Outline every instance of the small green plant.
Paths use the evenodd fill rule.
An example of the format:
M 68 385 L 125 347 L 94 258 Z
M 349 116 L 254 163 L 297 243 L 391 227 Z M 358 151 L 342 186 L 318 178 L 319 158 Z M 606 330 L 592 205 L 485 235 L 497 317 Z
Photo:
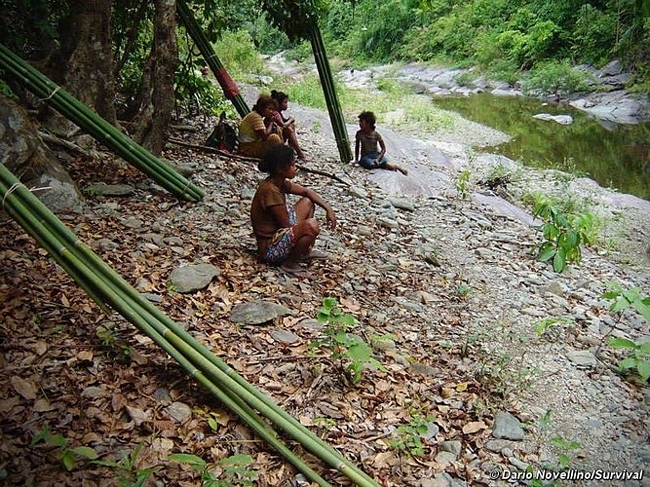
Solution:
M 558 436 L 559 437 L 552 437 L 550 441 L 552 445 L 559 449 L 560 453 L 558 456 L 558 465 L 559 469 L 563 470 L 568 469 L 571 465 L 571 458 L 570 456 L 573 451 L 581 448 L 581 446 L 578 442 L 566 439 L 562 437 Z
M 144 445 L 144 441 L 137 446 L 130 455 L 125 455 L 119 462 L 109 461 L 103 461 L 97 460 L 92 463 L 112 468 L 117 469 L 119 481 L 118 487 L 140 487 L 144 485 L 149 478 L 158 468 L 139 469 L 136 464 L 139 455 Z
M 577 215 L 563 215 L 558 208 L 547 200 L 542 198 L 536 205 L 534 211 L 534 217 L 543 219 L 544 223 L 537 228 L 543 233 L 543 240 L 538 248 L 537 260 L 544 262 L 552 260 L 554 271 L 560 273 L 566 269 L 568 263 L 580 263 L 582 254 L 581 246 L 589 244 L 595 218 L 589 213 Z
M 613 282 L 607 282 L 607 289 L 603 295 L 603 297 L 612 301 L 609 309 L 617 315 L 617 321 L 603 339 L 609 335 L 614 328 L 621 320 L 626 310 L 630 309 L 634 309 L 648 321 L 650 321 L 650 296 L 644 296 L 639 288 L 623 289 L 620 284 Z M 619 369 L 622 371 L 631 369 L 635 369 L 644 382 L 650 378 L 650 342 L 642 343 L 636 343 L 632 340 L 620 337 L 610 337 L 607 344 L 616 349 L 623 349 L 629 352 L 626 358 L 619 362 Z
M 77 459 L 81 458 L 91 460 L 95 460 L 98 456 L 96 452 L 93 448 L 84 446 L 74 447 L 70 447 L 67 440 L 60 434 L 53 434 L 47 425 L 32 439 L 30 445 L 33 446 L 43 441 L 47 446 L 55 448 L 55 451 L 60 458 L 65 468 L 69 471 L 73 470 L 77 464 Z
M 471 292 L 471 288 L 468 284 L 464 282 L 460 282 L 456 288 L 455 293 L 456 296 L 461 299 L 467 298 Z
M 344 314 L 338 309 L 336 298 L 325 298 L 322 307 L 318 310 L 317 320 L 326 325 L 324 331 L 326 338 L 313 342 L 314 346 L 323 346 L 331 350 L 333 358 L 338 361 L 342 376 L 348 379 L 354 384 L 358 383 L 362 377 L 362 370 L 366 364 L 370 364 L 381 370 L 385 370 L 383 366 L 373 357 L 372 348 L 359 337 L 350 333 L 350 329 L 359 322 L 350 314 Z
M 426 417 L 419 415 L 414 415 L 409 423 L 405 425 L 400 425 L 396 430 L 397 437 L 391 440 L 391 446 L 401 452 L 407 453 L 413 456 L 422 456 L 425 452 L 425 446 L 423 442 L 423 438 L 429 430 L 429 426 L 435 421 L 435 417 Z
M 219 460 L 218 465 L 222 468 L 221 478 L 217 478 L 210 468 L 206 461 L 197 455 L 182 453 L 169 455 L 169 460 L 190 465 L 195 471 L 200 472 L 202 481 L 202 487 L 221 487 L 252 486 L 254 480 L 258 477 L 258 472 L 247 469 L 253 462 L 251 455 L 235 455 Z
M 117 353 L 117 359 L 122 363 L 128 363 L 135 352 L 134 348 L 117 336 L 113 328 L 109 326 L 99 326 L 96 330 L 96 335 L 102 345 Z
M 564 325 L 569 323 L 572 321 L 566 317 L 551 317 L 538 322 L 535 326 L 535 332 L 538 336 L 542 336 L 548 329 L 556 325 Z
M 463 200 L 467 198 L 469 190 L 469 184 L 471 173 L 469 170 L 464 170 L 457 176 L 455 184 L 455 188 L 459 196 Z

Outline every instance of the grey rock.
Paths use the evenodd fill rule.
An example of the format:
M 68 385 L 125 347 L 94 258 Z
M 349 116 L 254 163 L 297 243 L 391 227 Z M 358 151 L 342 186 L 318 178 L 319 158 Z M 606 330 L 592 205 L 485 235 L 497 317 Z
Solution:
M 495 418 L 493 426 L 493 431 L 492 433 L 493 437 L 519 441 L 523 440 L 525 435 L 522 427 L 518 419 L 508 412 L 498 412 Z
M 126 196 L 131 195 L 135 192 L 135 188 L 133 186 L 125 184 L 97 184 L 88 186 L 83 190 L 90 195 L 105 196 Z
M 396 229 L 400 227 L 399 226 L 398 222 L 394 220 L 387 217 L 379 217 L 377 220 L 378 224 L 386 228 L 392 229 Z
M 192 414 L 191 408 L 187 405 L 183 403 L 179 402 L 174 402 L 165 408 L 165 412 L 167 413 L 169 417 L 178 423 L 183 424 L 191 418 Z
M 322 323 L 315 319 L 311 319 L 309 318 L 301 321 L 300 324 L 303 328 L 313 331 L 317 332 L 322 330 L 326 327 L 325 323 Z
M 597 364 L 597 360 L 592 352 L 588 350 L 581 350 L 577 351 L 571 351 L 566 355 L 569 360 L 573 363 L 579 366 L 584 367 L 593 367 Z
M 300 341 L 300 337 L 299 337 L 290 331 L 286 330 L 274 330 L 270 332 L 272 338 L 279 342 L 287 344 L 293 344 Z
M 415 208 L 414 204 L 410 201 L 406 199 L 400 198 L 391 198 L 390 203 L 396 208 L 402 209 L 406 211 L 412 212 L 416 209 Z
M 513 456 L 508 458 L 508 462 L 512 465 L 519 470 L 524 471 L 529 467 L 528 463 L 524 462 Z
M 101 397 L 102 397 L 106 394 L 106 390 L 103 387 L 91 386 L 83 390 L 81 394 L 84 397 L 88 397 L 94 399 Z
M 159 388 L 155 390 L 154 394 L 154 398 L 160 403 L 165 404 L 169 404 L 172 402 L 172 398 L 170 393 L 168 389 L 163 388 Z
M 95 242 L 95 248 L 96 248 L 101 251 L 112 250 L 119 248 L 119 245 L 114 242 L 111 240 L 106 238 L 102 238 Z
M 133 229 L 138 229 L 142 227 L 142 222 L 143 221 L 138 218 L 133 216 L 130 216 L 122 220 L 122 223 L 125 227 Z
M 454 454 L 455 458 L 459 458 L 462 450 L 462 445 L 461 441 L 454 440 L 452 441 L 444 441 L 440 444 L 440 448 L 442 451 L 446 451 Z
M 151 293 L 141 293 L 143 297 L 144 297 L 149 301 L 153 303 L 159 304 L 163 301 L 163 297 L 159 295 Z
M 76 213 L 80 213 L 83 209 L 83 207 L 80 196 L 74 183 L 65 180 L 61 180 L 49 175 L 42 175 L 36 184 L 36 188 L 44 188 L 41 190 L 33 190 L 39 199 L 50 209 L 55 212 L 70 211 Z
M 205 263 L 191 265 L 177 268 L 173 270 L 170 276 L 170 282 L 176 292 L 183 293 L 190 293 L 207 287 L 214 277 L 219 276 L 219 270 L 213 265 Z
M 532 117 L 544 121 L 554 121 L 562 125 L 569 125 L 573 123 L 573 118 L 569 115 L 553 115 L 545 113 L 540 113 L 542 114 L 537 114 Z
M 280 305 L 273 303 L 262 301 L 254 301 L 252 302 L 240 304 L 232 308 L 230 316 L 231 321 L 235 323 L 242 323 L 248 325 L 254 325 L 266 323 L 282 316 L 289 315 L 291 311 Z
M 374 230 L 370 227 L 362 225 L 358 225 L 356 233 L 361 236 L 365 236 L 369 237 L 374 235 Z
M 456 461 L 456 457 L 453 453 L 445 451 L 441 451 L 436 455 L 435 460 L 436 462 L 446 467 L 447 466 L 451 464 L 455 461 Z

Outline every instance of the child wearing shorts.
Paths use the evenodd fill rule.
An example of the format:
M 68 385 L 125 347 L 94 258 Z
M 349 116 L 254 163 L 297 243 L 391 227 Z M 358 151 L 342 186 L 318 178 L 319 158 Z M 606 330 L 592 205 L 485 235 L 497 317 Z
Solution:
M 356 131 L 355 142 L 355 163 L 359 163 L 363 167 L 367 169 L 373 169 L 378 168 L 398 171 L 407 176 L 407 170 L 395 164 L 390 163 L 385 155 L 386 151 L 385 143 L 380 133 L 375 130 L 376 118 L 373 112 L 369 111 L 363 111 L 358 117 L 360 130 Z
M 315 192 L 290 181 L 297 173 L 295 152 L 290 146 L 278 145 L 268 149 L 258 166 L 261 171 L 270 175 L 260 183 L 251 205 L 251 220 L 254 234 L 257 240 L 258 254 L 262 260 L 274 264 L 279 264 L 282 271 L 297 277 L 310 277 L 309 273 L 299 265 L 300 260 L 328 258 L 326 254 L 312 249 L 319 232 L 319 223 L 314 217 L 315 205 L 319 206 L 326 211 L 326 220 L 333 229 L 337 223 L 333 209 Z M 293 207 L 287 207 L 286 194 L 302 196 Z

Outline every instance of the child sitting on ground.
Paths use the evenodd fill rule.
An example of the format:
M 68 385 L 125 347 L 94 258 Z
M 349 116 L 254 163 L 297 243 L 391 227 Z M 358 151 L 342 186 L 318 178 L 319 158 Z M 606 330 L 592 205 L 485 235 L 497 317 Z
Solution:
M 273 116 L 273 120 L 281 130 L 284 142 L 286 143 L 296 151 L 298 160 L 303 161 L 305 160 L 305 156 L 300 147 L 297 138 L 295 120 L 293 117 L 286 118 L 282 112 L 287 111 L 289 98 L 287 94 L 281 91 L 271 90 L 271 97 L 276 101 L 276 110 Z
M 283 144 L 269 148 L 258 166 L 261 171 L 270 174 L 260 184 L 253 199 L 251 207 L 251 219 L 253 230 L 257 240 L 258 254 L 261 259 L 267 262 L 280 265 L 280 269 L 289 274 L 298 277 L 310 277 L 309 273 L 298 264 L 300 260 L 328 258 L 326 254 L 312 249 L 319 232 L 319 225 L 314 216 L 315 204 L 326 210 L 326 220 L 333 229 L 337 223 L 333 209 L 317 193 L 290 181 L 296 174 L 296 155 L 292 148 Z M 303 197 L 292 207 L 287 207 L 285 194 L 293 194 Z
M 268 148 L 283 143 L 281 136 L 273 131 L 273 125 L 266 125 L 264 120 L 272 118 L 274 110 L 274 100 L 268 95 L 260 95 L 251 112 L 240 121 L 238 138 L 239 142 L 238 154 L 244 156 L 252 157 L 261 159 Z
M 363 111 L 358 117 L 360 130 L 356 131 L 355 142 L 355 163 L 359 163 L 363 167 L 367 169 L 373 169 L 378 168 L 399 171 L 406 176 L 409 171 L 397 165 L 389 163 L 385 155 L 386 151 L 385 143 L 381 135 L 375 130 L 376 118 L 373 112 L 369 111 Z M 361 158 L 358 157 L 361 153 Z

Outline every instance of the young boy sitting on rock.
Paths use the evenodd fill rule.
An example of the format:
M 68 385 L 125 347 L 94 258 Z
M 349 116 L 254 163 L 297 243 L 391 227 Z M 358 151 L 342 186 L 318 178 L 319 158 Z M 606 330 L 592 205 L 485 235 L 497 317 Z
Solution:
M 258 254 L 261 259 L 267 262 L 280 265 L 280 269 L 295 277 L 310 277 L 309 273 L 298 264 L 300 260 L 328 258 L 326 254 L 312 249 L 319 232 L 319 225 L 314 217 L 315 205 L 322 207 L 326 212 L 326 220 L 333 229 L 336 225 L 336 219 L 333 209 L 315 192 L 290 181 L 296 174 L 296 156 L 293 148 L 283 145 L 277 145 L 268 149 L 258 167 L 263 172 L 269 173 L 268 177 L 261 182 L 252 201 L 251 210 L 251 219 L 253 230 L 257 240 Z M 303 197 L 293 206 L 288 208 L 285 200 L 287 193 Z

